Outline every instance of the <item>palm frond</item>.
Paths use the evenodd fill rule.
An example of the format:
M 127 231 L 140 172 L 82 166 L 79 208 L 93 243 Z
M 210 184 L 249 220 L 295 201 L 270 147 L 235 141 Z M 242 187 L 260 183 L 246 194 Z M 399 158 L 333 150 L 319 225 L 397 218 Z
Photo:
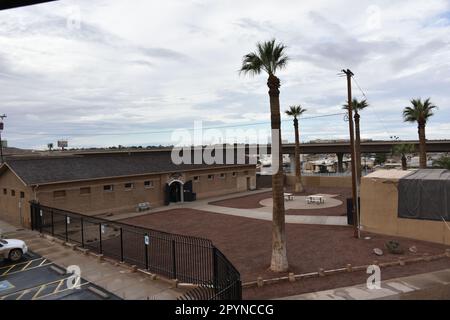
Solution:
M 259 74 L 263 70 L 270 75 L 274 75 L 278 70 L 282 69 L 286 66 L 289 59 L 285 52 L 286 46 L 280 43 L 277 44 L 275 39 L 264 42 L 260 42 L 256 44 L 256 51 L 251 53 L 244 56 L 240 72 L 246 74 L 248 73 L 252 75 Z
M 410 102 L 412 106 L 405 107 L 403 111 L 403 118 L 405 122 L 419 122 L 425 124 L 430 117 L 434 115 L 433 109 L 438 109 L 430 100 L 428 97 L 424 102 L 420 99 L 412 99 Z
M 304 108 L 300 105 L 292 105 L 294 106 L 290 106 L 288 110 L 285 111 L 285 112 L 288 116 L 292 116 L 295 118 L 299 117 L 300 116 L 305 112 L 308 110 Z

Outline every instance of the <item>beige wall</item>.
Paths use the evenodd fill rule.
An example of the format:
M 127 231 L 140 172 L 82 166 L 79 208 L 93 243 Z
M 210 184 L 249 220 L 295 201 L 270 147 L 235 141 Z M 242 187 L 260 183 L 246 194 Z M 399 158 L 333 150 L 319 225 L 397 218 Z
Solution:
M 345 187 L 351 188 L 351 176 L 302 176 L 302 181 L 305 186 L 314 187 Z M 286 181 L 287 185 L 291 186 L 295 186 L 295 175 L 286 175 Z
M 232 169 L 232 168 L 225 170 L 203 170 L 199 173 L 191 172 L 186 175 L 187 180 L 193 180 L 193 176 L 200 176 L 199 181 L 193 181 L 193 190 L 197 195 L 197 199 L 205 198 L 233 193 L 246 191 L 250 189 L 256 189 L 256 171 L 254 166 L 247 169 Z M 214 180 L 208 180 L 208 174 L 214 174 Z M 225 177 L 221 178 L 219 173 L 225 173 Z M 233 172 L 236 172 L 236 176 L 233 178 Z
M 32 195 L 31 188 L 25 186 L 15 174 L 8 170 L 0 176 L 0 219 L 17 225 L 23 225 L 30 228 L 30 210 L 29 201 L 32 200 Z M 15 190 L 15 196 L 12 196 L 11 191 Z M 21 198 L 21 192 L 24 192 L 24 198 Z M 4 193 L 4 189 L 6 189 L 6 196 Z
M 162 184 L 160 175 L 147 175 L 149 176 L 106 179 L 94 181 L 68 183 L 49 185 L 44 185 L 37 188 L 37 199 L 41 204 L 66 210 L 90 214 L 111 213 L 134 210 L 138 203 L 149 202 L 154 206 L 162 205 L 164 201 Z M 53 192 L 63 190 L 67 193 L 65 197 L 55 197 Z M 91 194 L 80 194 L 80 188 L 91 187 Z M 153 188 L 144 188 L 144 181 L 153 181 Z M 113 185 L 113 191 L 104 191 L 104 185 Z M 125 183 L 133 183 L 134 187 L 130 190 L 125 189 Z
M 33 188 L 27 187 L 8 169 L 0 177 L 0 218 L 21 225 L 21 215 L 26 226 L 30 226 L 30 214 L 29 201 L 36 198 L 41 204 L 52 207 L 92 215 L 135 211 L 138 203 L 149 202 L 153 208 L 164 205 L 164 188 L 171 176 L 170 174 L 162 174 L 134 177 L 105 179 L 82 182 L 71 182 L 48 185 L 43 185 Z M 240 166 L 229 168 L 191 171 L 181 174 L 180 179 L 185 182 L 192 180 L 195 175 L 200 177 L 198 182 L 193 182 L 193 192 L 197 193 L 197 199 L 244 191 L 256 188 L 256 177 L 255 166 Z M 55 191 L 65 191 L 65 197 L 55 197 Z M 113 185 L 113 192 L 104 191 L 104 185 Z M 90 194 L 82 194 L 79 189 L 90 187 Z M 153 187 L 145 188 L 144 181 L 153 181 Z M 125 190 L 125 183 L 133 183 L 134 187 L 130 190 Z M 15 197 L 11 196 L 11 189 L 16 191 Z M 25 197 L 21 200 L 20 191 L 24 192 Z M 3 195 L 3 188 L 7 188 L 7 195 Z M 208 180 L 210 174 L 214 174 L 214 179 Z M 225 173 L 225 177 L 221 178 L 219 173 Z M 20 199 L 22 204 L 22 208 L 18 208 Z M 232 173 L 236 172 L 235 178 Z
M 368 177 L 363 177 L 361 184 L 361 224 L 366 231 L 384 234 L 411 238 L 450 245 L 450 231 L 443 221 L 434 221 L 398 218 L 398 192 L 397 187 L 398 183 L 398 179 Z

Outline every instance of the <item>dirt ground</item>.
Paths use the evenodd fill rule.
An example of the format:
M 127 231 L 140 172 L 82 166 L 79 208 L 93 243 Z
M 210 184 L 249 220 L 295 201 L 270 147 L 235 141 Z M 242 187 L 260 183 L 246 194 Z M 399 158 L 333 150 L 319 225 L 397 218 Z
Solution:
M 347 211 L 346 203 L 346 199 L 351 197 L 351 188 L 327 188 L 323 187 L 319 188 L 315 187 L 309 187 L 303 192 L 293 194 L 304 196 L 321 193 L 326 194 L 339 195 L 334 198 L 342 201 L 342 204 L 336 207 L 320 209 L 292 209 L 286 210 L 286 215 L 310 215 L 333 216 L 345 216 Z M 211 202 L 209 204 L 231 208 L 246 209 L 254 209 L 263 207 L 259 202 L 262 200 L 272 197 L 272 191 L 247 196 L 243 196 L 219 201 Z M 292 192 L 292 188 L 288 188 L 285 192 Z
M 260 220 L 213 213 L 191 209 L 174 209 L 123 220 L 124 222 L 145 227 L 171 232 L 207 238 L 211 240 L 229 259 L 239 271 L 244 282 L 254 281 L 259 275 L 266 279 L 286 275 L 272 272 L 268 270 L 271 256 L 271 222 Z M 316 271 L 320 268 L 329 269 L 344 267 L 349 263 L 353 265 L 360 265 L 369 264 L 376 260 L 380 262 L 397 260 L 399 255 L 388 254 L 384 248 L 384 243 L 388 240 L 398 240 L 406 252 L 400 256 L 407 258 L 420 255 L 442 253 L 447 247 L 442 245 L 402 238 L 363 233 L 363 236 L 371 236 L 371 240 L 353 239 L 353 230 L 349 227 L 313 225 L 286 224 L 288 258 L 290 266 L 290 271 L 297 274 Z M 244 298 L 248 299 L 259 298 L 272 298 L 362 283 L 368 277 L 362 272 L 329 276 L 323 278 L 307 279 L 294 284 L 288 283 L 273 285 L 258 289 L 244 289 Z M 450 268 L 450 259 L 446 259 L 430 262 L 423 262 L 403 267 L 394 267 L 383 270 L 383 279 L 398 277 L 446 268 Z M 385 254 L 380 257 L 373 254 L 373 247 L 384 249 Z M 407 250 L 412 244 L 418 248 L 417 253 L 412 253 Z

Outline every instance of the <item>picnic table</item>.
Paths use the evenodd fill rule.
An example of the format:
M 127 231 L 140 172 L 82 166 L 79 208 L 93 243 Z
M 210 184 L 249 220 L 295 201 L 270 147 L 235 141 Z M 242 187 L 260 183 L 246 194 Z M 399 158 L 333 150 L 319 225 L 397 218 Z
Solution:
M 291 193 L 284 193 L 284 197 L 286 201 L 290 201 L 294 200 L 294 195 Z
M 320 204 L 325 203 L 325 200 L 323 196 L 317 195 L 311 195 L 307 197 L 306 200 L 308 204 L 313 203 Z

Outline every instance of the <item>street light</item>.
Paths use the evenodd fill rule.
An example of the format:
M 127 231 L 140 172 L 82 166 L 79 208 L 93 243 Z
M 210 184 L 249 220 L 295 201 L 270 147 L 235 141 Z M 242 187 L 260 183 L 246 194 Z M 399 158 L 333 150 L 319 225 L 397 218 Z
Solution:
M 7 117 L 4 113 L 3 115 L 0 115 L 0 162 L 2 165 L 4 161 L 3 154 L 3 142 L 1 136 L 1 132 L 2 132 L 4 128 L 4 126 L 3 119 Z

